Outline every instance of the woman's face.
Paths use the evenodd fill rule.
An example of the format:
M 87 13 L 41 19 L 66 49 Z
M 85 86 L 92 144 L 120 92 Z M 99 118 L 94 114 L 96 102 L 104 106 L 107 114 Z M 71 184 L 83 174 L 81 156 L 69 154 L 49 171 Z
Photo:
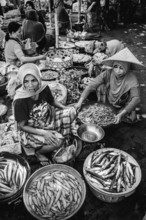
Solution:
M 36 92 L 39 88 L 39 83 L 37 79 L 32 75 L 29 74 L 25 76 L 27 77 L 24 78 L 24 86 L 26 90 L 32 93 Z
M 104 0 L 100 0 L 100 6 L 103 7 L 105 6 L 106 1 Z
M 13 37 L 16 38 L 20 39 L 21 37 L 21 26 L 17 31 L 12 33 Z
M 126 73 L 124 67 L 121 65 L 117 63 L 118 64 L 115 64 L 113 68 L 116 76 L 118 78 L 123 78 L 121 77 L 125 76 Z
M 33 9 L 31 5 L 27 4 L 26 5 L 26 10 L 28 11 Z

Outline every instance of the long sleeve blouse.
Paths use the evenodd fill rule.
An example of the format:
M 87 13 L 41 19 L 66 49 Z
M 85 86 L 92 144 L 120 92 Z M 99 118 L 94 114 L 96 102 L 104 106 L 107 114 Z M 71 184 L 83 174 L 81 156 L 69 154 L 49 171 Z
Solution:
M 105 71 L 103 72 L 94 79 L 86 88 L 83 92 L 81 96 L 82 99 L 85 100 L 91 92 L 97 90 L 98 87 L 103 84 L 106 85 L 107 93 L 107 97 L 109 97 L 110 85 L 110 74 L 112 73 L 108 73 L 111 71 Z M 138 87 L 132 87 L 129 91 L 129 100 L 125 107 L 124 105 L 125 110 L 129 113 L 137 106 L 138 103 L 139 105 L 140 99 L 140 92 Z

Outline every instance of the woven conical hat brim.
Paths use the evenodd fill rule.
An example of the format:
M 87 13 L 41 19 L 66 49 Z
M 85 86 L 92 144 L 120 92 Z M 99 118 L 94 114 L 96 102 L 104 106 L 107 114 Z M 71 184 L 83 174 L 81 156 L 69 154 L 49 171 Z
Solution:
M 132 70 L 142 70 L 146 69 L 146 66 L 145 66 L 142 64 L 141 63 L 131 52 L 128 48 L 124 48 L 124 49 L 120 51 L 111 57 L 106 59 L 102 61 L 102 64 L 112 67 L 113 67 L 114 62 L 117 61 L 121 61 L 129 63 L 131 63 L 130 68 Z

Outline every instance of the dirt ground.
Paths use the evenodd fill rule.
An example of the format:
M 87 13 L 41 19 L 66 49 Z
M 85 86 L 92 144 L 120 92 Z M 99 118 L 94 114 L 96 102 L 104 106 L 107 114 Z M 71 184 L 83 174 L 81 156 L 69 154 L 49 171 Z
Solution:
M 138 162 L 142 170 L 142 180 L 139 186 L 133 195 L 129 196 L 122 201 L 117 203 L 112 204 L 101 201 L 95 197 L 87 186 L 87 193 L 85 201 L 83 206 L 81 209 L 71 220 L 75 220 L 79 219 L 88 220 L 142 220 L 143 216 L 146 211 L 146 117 L 145 119 L 146 113 L 146 71 L 140 71 L 136 74 L 140 84 L 141 95 L 140 114 L 140 121 L 132 125 L 127 124 L 123 123 L 105 129 L 105 137 L 101 143 L 104 143 L 106 147 L 112 147 L 124 150 L 133 156 Z M 136 57 L 146 65 L 146 25 L 142 24 L 135 24 L 137 23 L 126 26 L 120 25 L 114 30 L 107 32 L 102 33 L 106 40 L 114 39 L 118 39 L 123 41 L 130 50 L 134 53 Z M 7 205 L 0 205 L 0 220 L 22 220 L 26 219 L 29 220 L 34 219 L 27 211 L 24 206 L 21 197 L 18 203 L 14 203 Z M 83 146 L 83 150 L 76 160 L 74 167 L 76 169 L 82 174 L 82 169 L 85 158 L 94 150 L 99 148 L 99 143 L 97 146 L 93 145 Z M 40 166 L 31 158 L 27 158 L 31 164 L 32 172 Z M 4 102 L 7 102 L 6 98 Z

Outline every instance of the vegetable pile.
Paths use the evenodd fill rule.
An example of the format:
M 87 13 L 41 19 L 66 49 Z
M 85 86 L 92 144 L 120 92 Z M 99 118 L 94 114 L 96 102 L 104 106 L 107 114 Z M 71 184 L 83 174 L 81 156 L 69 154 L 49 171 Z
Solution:
M 89 123 L 98 124 L 100 126 L 107 126 L 114 123 L 115 119 L 115 114 L 114 114 L 112 109 L 108 106 L 102 105 L 103 104 L 99 104 L 95 103 L 97 104 L 86 106 L 88 107 L 83 107 L 83 109 L 79 112 L 78 117 L 81 121 L 81 122 L 87 124 L 85 123 Z
M 104 151 L 98 151 L 98 150 L 94 152 L 93 153 L 90 159 L 89 163 L 86 168 L 85 166 L 86 177 L 90 183 L 94 185 L 94 187 L 99 188 L 107 192 L 118 193 L 127 191 L 130 188 L 132 188 L 133 184 L 136 183 L 136 165 L 135 164 L 128 161 L 128 154 L 126 157 L 122 152 L 118 152 L 108 149 L 110 150 Z
M 62 90 L 59 88 L 54 88 L 56 89 L 51 89 L 51 91 L 55 99 L 59 100 L 62 96 L 63 94 L 62 95 Z
M 6 197 L 10 196 L 17 192 L 24 184 L 26 179 L 27 173 L 26 168 L 23 166 L 17 161 L 15 161 L 11 159 L 5 159 L 4 157 L 0 157 L 0 199 L 2 199 Z
M 54 171 L 49 171 L 42 174 L 35 178 L 31 183 L 28 189 L 27 190 L 27 204 L 31 210 L 32 211 L 39 216 L 43 218 L 48 218 L 57 220 L 59 219 L 63 219 L 75 211 L 78 207 L 81 201 L 82 195 L 81 186 L 77 179 L 77 178 L 65 171 L 53 170 Z
M 0 137 L 1 135 L 0 142 L 0 146 L 10 145 L 15 144 L 20 142 L 20 136 L 19 131 L 18 133 L 15 129 L 15 127 L 13 123 L 4 123 L 6 124 L 2 124 L 2 126 L 0 130 Z
M 48 71 L 42 71 L 41 73 L 43 81 L 44 80 L 50 80 L 58 78 L 58 72 L 50 70 L 46 70 Z
M 15 131 L 10 131 L 12 132 L 7 132 L 2 134 L 1 137 L 0 142 L 0 146 L 9 145 L 14 144 L 19 142 L 19 137 L 17 132 Z
M 76 69 L 71 69 L 64 72 L 62 76 L 60 78 L 60 82 L 65 86 L 66 86 L 68 92 L 67 103 L 68 104 L 76 103 L 80 97 L 81 93 L 79 89 L 79 86 L 81 81 L 81 77 L 83 74 L 84 76 L 86 72 L 85 71 L 81 69 L 81 70 L 74 68 Z

